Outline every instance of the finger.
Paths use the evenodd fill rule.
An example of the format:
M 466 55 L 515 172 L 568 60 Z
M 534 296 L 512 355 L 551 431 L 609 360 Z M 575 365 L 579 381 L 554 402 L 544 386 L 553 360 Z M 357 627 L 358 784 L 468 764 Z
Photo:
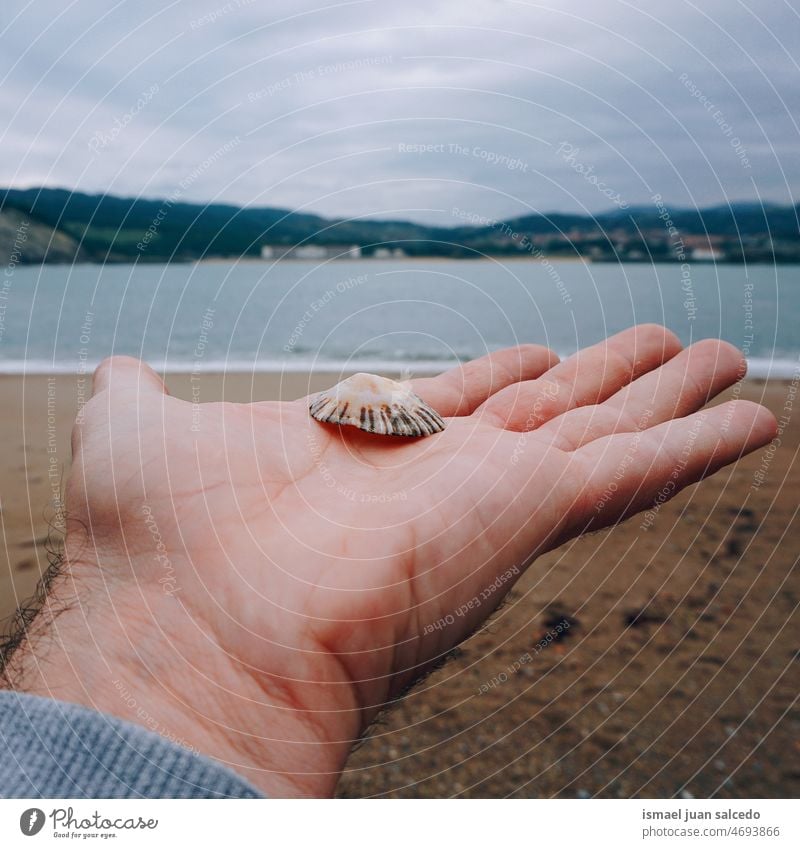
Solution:
M 744 455 L 770 442 L 777 432 L 777 423 L 772 413 L 760 405 L 747 401 L 732 401 L 684 418 L 672 420 L 640 432 L 613 435 L 593 441 L 571 455 L 583 473 L 586 485 L 571 507 L 570 535 L 608 525 L 670 499 L 684 488 L 702 479 Z
M 722 391 L 745 376 L 746 363 L 740 351 L 728 343 L 710 339 L 696 343 L 675 356 L 665 364 L 634 381 L 601 404 L 572 410 L 545 423 L 537 432 L 537 437 L 547 438 L 553 446 L 563 450 L 575 450 L 594 440 L 614 433 L 631 432 L 651 427 L 674 418 L 683 417 L 700 409 Z
M 681 344 L 672 332 L 658 325 L 639 325 L 622 332 L 601 343 L 581 351 L 550 370 L 541 378 L 511 386 L 493 395 L 477 412 L 495 426 L 518 431 L 535 429 L 547 421 L 571 409 L 602 402 L 627 384 L 675 356 L 681 349 Z
M 546 347 L 530 344 L 499 350 L 450 370 L 433 378 L 419 378 L 411 381 L 414 392 L 445 417 L 469 415 L 493 394 L 514 384 L 539 377 L 559 361 L 557 356 Z
M 112 387 L 116 389 L 130 389 L 138 393 L 149 392 L 156 392 L 160 394 L 168 394 L 166 387 L 161 377 L 149 366 L 137 358 L 125 356 L 113 356 L 103 360 L 94 372 L 93 383 L 93 396 Z

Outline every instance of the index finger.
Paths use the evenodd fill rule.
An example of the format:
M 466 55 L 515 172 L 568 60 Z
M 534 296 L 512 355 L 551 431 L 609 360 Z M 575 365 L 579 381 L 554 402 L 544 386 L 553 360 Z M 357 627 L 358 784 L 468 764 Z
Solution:
M 450 369 L 434 377 L 415 378 L 409 381 L 412 390 L 441 415 L 445 417 L 465 416 L 471 414 L 495 393 L 514 384 L 535 379 L 559 363 L 559 358 L 554 352 L 543 346 L 531 344 L 517 346 L 498 350 Z M 307 402 L 312 395 L 301 397 L 298 402 Z
M 469 415 L 495 393 L 516 383 L 537 378 L 559 362 L 557 355 L 543 345 L 525 344 L 514 347 L 502 349 L 463 364 L 432 378 L 418 378 L 411 381 L 413 391 L 442 416 L 449 417 Z

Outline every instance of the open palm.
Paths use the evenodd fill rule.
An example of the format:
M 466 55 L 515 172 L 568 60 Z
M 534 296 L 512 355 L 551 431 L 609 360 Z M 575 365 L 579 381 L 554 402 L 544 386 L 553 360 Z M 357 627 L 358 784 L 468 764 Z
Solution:
M 95 394 L 73 436 L 75 459 L 66 497 L 71 520 L 66 549 L 73 573 L 101 582 L 141 671 L 172 705 L 162 713 L 174 717 L 178 702 L 205 741 L 197 747 L 231 763 L 272 794 L 330 794 L 352 744 L 377 711 L 487 618 L 535 556 L 586 530 L 610 524 L 665 498 L 773 438 L 775 422 L 768 411 L 741 401 L 698 412 L 710 398 L 743 376 L 742 356 L 730 345 L 708 340 L 683 351 L 674 336 L 660 327 L 644 326 L 626 331 L 559 364 L 546 348 L 527 346 L 501 351 L 436 378 L 414 380 L 414 390 L 449 421 L 444 432 L 425 439 L 390 438 L 319 423 L 308 415 L 308 401 L 194 405 L 167 396 L 160 378 L 136 360 L 116 357 L 103 363 L 95 378 Z

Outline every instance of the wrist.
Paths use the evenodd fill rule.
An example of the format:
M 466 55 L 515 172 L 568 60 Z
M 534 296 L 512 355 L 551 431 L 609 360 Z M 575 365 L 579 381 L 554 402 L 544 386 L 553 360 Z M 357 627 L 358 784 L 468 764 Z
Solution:
M 330 720 L 330 702 L 315 685 L 313 692 L 286 686 L 284 681 L 245 666 L 221 641 L 202 610 L 194 609 L 184 594 L 150 579 L 147 583 L 131 578 L 148 568 L 98 555 L 92 563 L 80 557 L 66 557 L 59 574 L 55 576 L 9 667 L 10 684 L 17 690 L 83 705 L 142 726 L 186 748 L 211 757 L 239 773 L 271 797 L 332 795 L 359 725 L 341 688 L 336 687 L 340 721 Z M 324 678 L 307 669 L 302 678 L 317 681 Z

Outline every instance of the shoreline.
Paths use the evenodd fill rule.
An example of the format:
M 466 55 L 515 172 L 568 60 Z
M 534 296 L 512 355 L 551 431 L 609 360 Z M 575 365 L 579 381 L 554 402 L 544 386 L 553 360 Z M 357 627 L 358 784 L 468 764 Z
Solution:
M 362 264 L 371 262 L 383 264 L 413 262 L 418 261 L 427 263 L 452 262 L 534 262 L 544 260 L 551 263 L 581 263 L 587 265 L 648 265 L 657 266 L 682 264 L 680 259 L 658 258 L 633 259 L 621 257 L 595 258 L 587 256 L 567 256 L 560 254 L 533 254 L 522 251 L 518 254 L 484 253 L 469 256 L 451 257 L 445 256 L 363 257 L 335 256 L 318 259 L 307 259 L 300 257 L 282 257 L 267 259 L 256 256 L 202 257 L 189 258 L 167 257 L 152 257 L 136 262 L 134 257 L 125 257 L 120 259 L 67 261 L 27 262 L 20 263 L 20 267 L 39 268 L 46 266 L 129 266 L 209 264 L 255 264 L 272 265 L 285 262 L 301 264 L 323 265 L 331 262 L 342 263 L 349 262 Z M 691 264 L 703 266 L 800 266 L 800 259 L 750 258 L 746 259 L 689 259 Z
M 158 362 L 144 360 L 160 374 L 177 376 L 188 374 L 242 378 L 252 375 L 331 375 L 350 374 L 361 370 L 391 376 L 407 373 L 418 376 L 432 376 L 459 365 L 462 361 L 421 359 L 400 361 L 376 359 L 352 360 L 299 360 L 267 360 L 255 361 L 231 360 L 227 362 L 219 360 L 187 360 L 183 362 Z M 0 379 L 27 377 L 32 378 L 56 375 L 75 378 L 89 376 L 100 361 L 52 363 L 47 360 L 0 360 Z M 758 357 L 748 358 L 748 370 L 745 381 L 800 381 L 800 355 L 794 358 L 769 359 Z M 560 353 L 562 360 L 570 353 Z

